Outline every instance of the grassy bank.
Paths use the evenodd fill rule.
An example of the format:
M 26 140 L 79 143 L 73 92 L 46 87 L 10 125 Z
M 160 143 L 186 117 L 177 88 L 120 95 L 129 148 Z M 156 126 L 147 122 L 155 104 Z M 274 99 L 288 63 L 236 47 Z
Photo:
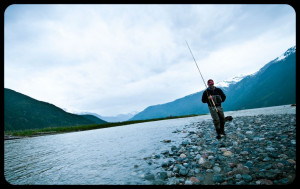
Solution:
M 7 131 L 6 130 L 5 135 L 9 136 L 13 136 L 28 137 L 44 135 L 49 134 L 54 134 L 70 132 L 81 131 L 96 129 L 106 128 L 118 126 L 122 126 L 132 124 L 147 122 L 163 120 L 171 119 L 175 119 L 189 117 L 200 116 L 193 114 L 195 115 L 179 116 L 172 116 L 164 118 L 153 119 L 143 120 L 129 121 L 110 123 L 99 124 L 87 125 L 76 126 L 60 127 L 55 127 L 40 129 L 31 129 L 25 130 L 11 131 Z

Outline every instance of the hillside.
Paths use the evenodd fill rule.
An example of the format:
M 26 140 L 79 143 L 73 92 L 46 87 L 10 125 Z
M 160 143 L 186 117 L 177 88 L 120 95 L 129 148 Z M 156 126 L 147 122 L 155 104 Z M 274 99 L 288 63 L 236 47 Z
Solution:
M 100 119 L 97 117 L 93 115 L 87 114 L 83 114 L 85 115 L 80 115 L 80 116 L 85 118 L 86 119 L 90 120 L 97 124 L 100 124 L 107 123 L 107 122 L 101 119 Z
M 225 111 L 273 106 L 296 103 L 296 47 L 292 47 L 286 51 L 283 55 L 269 62 L 257 72 L 255 74 L 244 77 L 239 81 L 229 85 L 228 87 L 221 87 L 226 95 L 227 97 L 226 101 L 222 104 Z M 209 112 L 207 105 L 201 102 L 203 90 L 168 103 L 146 107 L 146 109 L 134 116 L 131 120 L 138 120 L 158 118 L 170 116 L 177 116 L 193 114 L 204 114 Z
M 86 125 L 91 124 L 95 124 L 95 122 L 78 115 L 73 114 L 66 112 L 60 108 L 48 103 L 36 100 L 28 96 L 22 94 L 10 89 L 4 88 L 4 130 L 7 131 L 15 130 L 36 129 L 51 127 L 69 126 Z
M 242 80 L 234 85 L 229 86 L 227 90 L 227 94 L 228 98 L 224 104 L 224 110 L 230 110 L 245 109 L 256 108 L 289 104 L 296 103 L 296 51 L 295 46 L 286 51 L 284 60 L 277 58 L 267 64 L 256 73 L 252 75 L 246 77 Z

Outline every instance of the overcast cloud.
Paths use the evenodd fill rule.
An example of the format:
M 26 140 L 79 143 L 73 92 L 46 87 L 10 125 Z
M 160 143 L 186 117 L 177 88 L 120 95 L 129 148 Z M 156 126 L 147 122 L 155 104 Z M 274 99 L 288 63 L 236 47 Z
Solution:
M 12 89 L 37 99 L 51 103 L 70 112 L 92 112 L 107 116 L 140 111 L 149 106 L 168 102 L 204 89 L 204 85 L 186 45 L 186 39 L 189 43 L 203 75 L 206 80 L 211 78 L 218 82 L 242 74 L 250 74 L 255 72 L 267 63 L 283 53 L 289 48 L 295 45 L 296 29 L 295 12 L 293 8 L 288 5 L 11 5 L 5 11 L 5 38 L 4 87 Z

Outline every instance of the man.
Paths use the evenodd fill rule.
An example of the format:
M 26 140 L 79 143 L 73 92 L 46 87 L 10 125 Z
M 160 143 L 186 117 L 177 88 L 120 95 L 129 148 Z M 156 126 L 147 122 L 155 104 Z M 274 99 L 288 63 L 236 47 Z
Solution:
M 207 103 L 211 114 L 216 131 L 217 135 L 216 138 L 219 139 L 221 138 L 220 134 L 225 135 L 224 129 L 225 121 L 223 109 L 221 103 L 225 101 L 226 97 L 222 90 L 221 89 L 214 86 L 214 81 L 211 79 L 209 79 L 207 83 L 208 84 L 208 88 L 204 91 L 202 97 L 202 101 L 203 103 Z M 215 104 L 215 106 L 214 107 L 213 101 Z M 217 112 L 216 110 L 217 107 Z

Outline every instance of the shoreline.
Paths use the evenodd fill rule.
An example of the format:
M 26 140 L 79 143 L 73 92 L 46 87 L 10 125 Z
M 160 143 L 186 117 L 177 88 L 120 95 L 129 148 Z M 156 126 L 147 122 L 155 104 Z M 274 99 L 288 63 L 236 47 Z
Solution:
M 161 165 L 156 172 L 147 172 L 145 178 L 147 180 L 151 180 L 153 184 L 157 185 L 283 185 L 295 182 L 296 172 L 296 114 L 284 114 L 244 116 L 235 116 L 232 121 L 226 122 L 225 127 L 226 137 L 222 136 L 221 140 L 217 140 L 213 124 L 210 120 L 206 120 L 200 121 L 194 124 L 187 125 L 181 130 L 174 131 L 174 133 L 188 133 L 182 140 L 180 145 L 173 145 L 170 149 L 155 155 L 145 158 L 146 163 L 159 164 Z

